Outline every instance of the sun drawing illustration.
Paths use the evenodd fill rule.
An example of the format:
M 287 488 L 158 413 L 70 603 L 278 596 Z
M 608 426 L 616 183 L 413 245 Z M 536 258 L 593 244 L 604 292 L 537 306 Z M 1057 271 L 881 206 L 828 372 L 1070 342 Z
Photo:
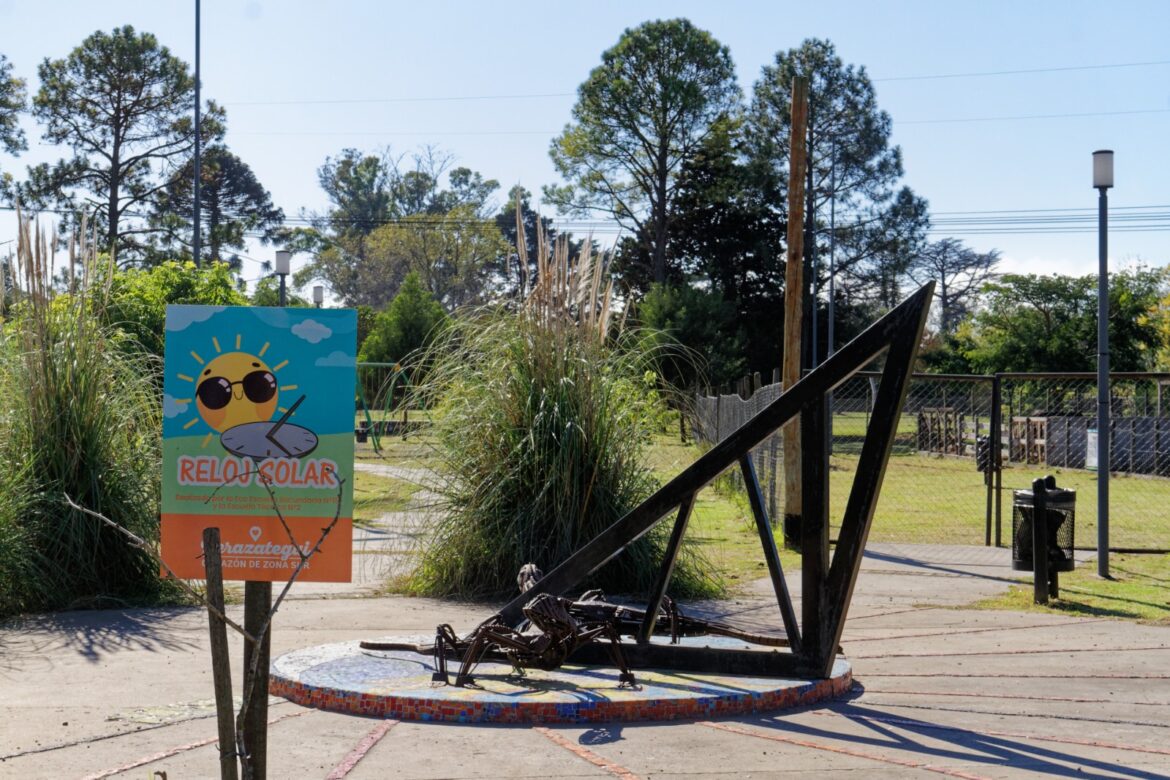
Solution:
M 205 436 L 201 446 L 207 447 L 216 432 L 221 434 L 221 444 L 234 455 L 253 458 L 276 457 L 303 457 L 316 447 L 318 437 L 307 429 L 286 423 L 304 399 L 303 395 L 287 408 L 280 405 L 280 394 L 298 390 L 297 385 L 279 385 L 276 374 L 288 364 L 287 359 L 271 367 L 262 359 L 270 345 L 266 342 L 255 355 L 241 350 L 242 335 L 236 334 L 234 351 L 224 353 L 217 338 L 211 338 L 216 356 L 208 361 L 193 349 L 189 354 L 203 368 L 196 375 L 176 374 L 179 379 L 194 386 L 193 398 L 176 398 L 179 403 L 195 403 L 199 418 L 191 418 L 182 428 L 187 430 L 198 424 L 200 418 L 214 431 Z M 283 416 L 274 423 L 270 422 L 277 411 Z

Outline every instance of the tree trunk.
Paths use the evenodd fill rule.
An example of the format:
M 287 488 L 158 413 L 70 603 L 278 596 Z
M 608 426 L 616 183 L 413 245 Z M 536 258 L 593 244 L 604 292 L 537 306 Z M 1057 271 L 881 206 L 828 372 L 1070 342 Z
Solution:
M 666 168 L 667 150 L 666 145 L 660 145 L 658 159 L 658 180 L 656 184 L 656 197 L 652 207 L 655 233 L 655 242 L 653 256 L 653 278 L 656 283 L 666 283 L 666 255 L 667 227 L 666 223 L 667 209 L 666 199 L 667 185 L 667 172 Z

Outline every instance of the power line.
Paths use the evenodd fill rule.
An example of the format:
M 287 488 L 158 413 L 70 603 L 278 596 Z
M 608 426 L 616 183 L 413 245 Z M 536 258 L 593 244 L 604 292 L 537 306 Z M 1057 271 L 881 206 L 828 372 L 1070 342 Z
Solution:
M 1170 65 L 1170 60 L 1090 65 L 1068 66 L 991 71 L 942 74 L 918 75 L 872 78 L 874 82 L 910 81 L 984 77 L 1078 71 L 1098 70 L 1155 66 Z
M 277 100 L 235 101 L 223 103 L 226 106 L 274 106 L 382 104 L 442 102 L 473 102 L 513 100 L 535 100 L 574 97 L 575 92 L 553 92 L 474 95 L 371 97 L 349 98 L 320 98 Z M 874 82 L 918 81 L 1035 74 L 1046 73 L 1100 70 L 1170 65 L 1170 60 L 1046 67 L 991 71 L 911 75 L 870 78 Z
M 323 136 L 370 137 L 393 136 L 516 136 L 525 135 L 552 136 L 562 131 L 556 130 L 537 130 L 511 129 L 507 130 L 468 130 L 464 131 L 414 130 L 318 131 L 313 130 L 295 131 L 229 131 L 232 136 L 288 137 Z M 952 124 L 1012 121 L 1151 115 L 1170 113 L 1170 108 L 1162 109 L 1139 109 L 1093 112 L 1081 112 L 973 117 L 913 119 L 909 120 L 894 120 L 895 126 L 936 124 Z
M 416 135 L 431 136 L 495 136 L 518 135 L 555 135 L 560 130 L 501 130 L 459 131 L 409 130 L 386 130 L 383 131 L 231 131 L 232 135 L 245 136 L 263 136 L 267 137 L 290 136 L 410 136 Z
M 1170 109 L 1138 109 L 1132 110 L 1046 114 L 1018 115 L 983 117 L 926 119 L 912 120 L 895 120 L 895 125 L 942 124 L 984 122 L 1026 120 L 1081 118 L 1111 116 L 1159 114 L 1170 113 Z
M 378 103 L 445 102 L 541 99 L 571 97 L 576 93 L 543 93 L 521 94 L 406 97 L 329 99 L 258 101 L 242 101 L 225 103 L 224 106 L 277 106 L 300 105 L 332 105 Z

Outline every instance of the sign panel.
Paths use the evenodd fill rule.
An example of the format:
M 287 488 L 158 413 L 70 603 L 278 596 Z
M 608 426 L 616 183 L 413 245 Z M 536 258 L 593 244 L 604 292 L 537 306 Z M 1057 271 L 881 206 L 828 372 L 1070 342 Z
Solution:
M 297 547 L 309 552 L 336 515 L 338 523 L 298 577 L 299 581 L 347 582 L 351 579 L 354 392 L 356 377 L 356 312 L 347 310 L 293 309 L 253 307 L 167 306 L 163 405 L 162 558 L 180 578 L 203 578 L 202 533 L 206 527 L 219 526 L 225 580 L 286 581 L 301 561 Z
M 1098 463 L 1098 434 L 1096 429 L 1088 429 L 1086 433 L 1086 451 L 1085 468 L 1088 470 L 1096 470 Z

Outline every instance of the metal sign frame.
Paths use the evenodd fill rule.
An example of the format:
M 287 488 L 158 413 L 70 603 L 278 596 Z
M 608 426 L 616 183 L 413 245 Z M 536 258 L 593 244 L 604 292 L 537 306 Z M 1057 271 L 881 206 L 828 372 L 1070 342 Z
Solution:
M 500 613 L 508 623 L 519 624 L 524 605 L 540 592 L 563 595 L 677 509 L 674 527 L 648 600 L 645 620 L 634 644 L 624 648 L 631 666 L 817 678 L 828 677 L 837 651 L 913 367 L 935 287 L 929 282 L 821 364 L 721 442 L 551 571 L 534 588 L 510 601 Z M 738 464 L 742 470 L 790 652 L 728 649 L 658 644 L 649 641 L 660 604 L 668 586 L 697 493 L 728 468 Z M 749 452 L 798 415 L 801 429 L 803 509 L 801 521 L 802 593 L 799 626 Z M 872 414 L 838 536 L 835 554 L 830 555 L 828 511 L 829 393 L 885 352 L 886 356 Z M 604 647 L 585 645 L 573 658 L 585 662 L 606 662 Z

